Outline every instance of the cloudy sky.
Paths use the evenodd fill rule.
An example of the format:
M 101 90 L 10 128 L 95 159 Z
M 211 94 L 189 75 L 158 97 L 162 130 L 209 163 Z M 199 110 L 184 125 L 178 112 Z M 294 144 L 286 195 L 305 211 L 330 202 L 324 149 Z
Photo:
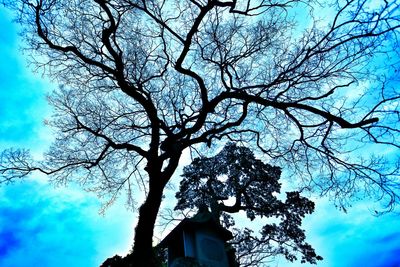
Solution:
M 133 237 L 133 228 L 135 224 L 135 216 L 118 203 L 108 210 L 104 216 L 98 214 L 100 203 L 95 197 L 72 185 L 65 188 L 56 188 L 47 184 L 44 177 L 33 176 L 23 181 L 0 186 L 0 267 L 48 266 L 69 267 L 97 267 L 108 257 L 116 253 L 123 254 L 129 250 Z M 363 202 L 356 203 L 346 214 L 335 209 L 331 203 L 324 198 L 317 201 L 317 210 L 304 221 L 309 241 L 325 259 L 316 266 L 321 267 L 400 267 L 400 215 L 392 214 L 379 217 L 372 216 L 369 209 L 371 203 Z M 10 147 L 21 147 L 30 148 L 34 155 L 41 153 L 51 140 L 51 132 L 43 127 L 42 122 L 50 111 L 45 99 L 46 92 L 51 90 L 52 84 L 30 71 L 19 48 L 18 28 L 12 23 L 10 15 L 0 6 L 0 150 Z M 272 266 L 306 266 L 299 263 L 289 264 L 282 259 Z

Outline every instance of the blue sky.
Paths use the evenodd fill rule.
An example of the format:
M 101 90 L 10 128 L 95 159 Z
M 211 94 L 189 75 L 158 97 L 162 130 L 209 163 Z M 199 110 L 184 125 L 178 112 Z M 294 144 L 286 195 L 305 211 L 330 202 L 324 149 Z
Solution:
M 116 253 L 125 254 L 129 249 L 133 238 L 134 216 L 118 204 L 110 209 L 104 216 L 98 214 L 100 204 L 96 197 L 91 195 L 72 185 L 67 188 L 56 188 L 46 183 L 44 177 L 33 176 L 26 180 L 7 185 L 0 186 L 0 267 L 14 267 L 37 266 L 45 267 L 60 266 L 98 266 L 108 257 Z M 0 115 L 0 150 L 10 147 L 21 147 L 30 148 L 34 155 L 41 153 L 51 140 L 51 132 L 43 127 L 43 121 L 50 110 L 45 99 L 46 93 L 50 91 L 52 86 L 49 82 L 42 79 L 40 75 L 33 74 L 28 67 L 19 47 L 20 42 L 16 25 L 11 23 L 11 17 L 4 9 L 0 8 Z
M 0 187 L 0 267 L 50 266 L 67 267 L 67 266 L 84 267 L 99 266 L 104 259 L 116 253 L 124 254 L 129 250 L 133 237 L 133 228 L 135 224 L 135 216 L 118 203 L 108 210 L 104 216 L 97 214 L 101 204 L 94 196 L 72 185 L 65 188 L 56 188 L 46 183 L 45 178 L 40 176 L 33 176 L 28 179 Z M 368 208 L 371 203 L 363 202 L 355 203 L 346 214 L 336 210 L 330 202 L 325 199 L 318 199 L 316 212 L 304 221 L 309 241 L 325 259 L 316 266 L 321 267 L 400 267 L 400 215 L 390 214 L 380 217 L 373 217 Z M 51 132 L 44 128 L 42 121 L 47 117 L 50 110 L 45 101 L 45 94 L 51 90 L 53 85 L 30 71 L 19 48 L 19 39 L 16 25 L 11 23 L 11 17 L 4 9 L 0 8 L 0 150 L 11 146 L 30 148 L 35 155 L 43 152 L 51 139 Z M 289 264 L 283 260 L 278 260 L 276 266 L 306 266 L 299 263 Z

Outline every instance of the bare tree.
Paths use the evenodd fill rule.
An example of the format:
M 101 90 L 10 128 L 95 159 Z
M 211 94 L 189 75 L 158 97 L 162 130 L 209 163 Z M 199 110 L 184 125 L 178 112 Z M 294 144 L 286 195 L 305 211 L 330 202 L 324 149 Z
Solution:
M 78 182 L 112 201 L 125 190 L 129 201 L 134 201 L 135 187 L 146 188 L 146 198 L 140 208 L 133 249 L 133 257 L 137 266 L 152 266 L 151 259 L 153 230 L 165 187 L 175 171 L 184 150 L 196 151 L 200 143 L 215 147 L 228 140 L 243 142 L 256 148 L 274 163 L 292 170 L 302 181 L 301 187 L 336 197 L 341 205 L 362 193 L 379 199 L 390 209 L 399 201 L 399 163 L 387 162 L 383 153 L 374 156 L 350 157 L 353 150 L 363 152 L 364 143 L 399 150 L 399 94 L 394 90 L 392 74 L 399 66 L 394 58 L 399 30 L 399 1 L 339 0 L 326 7 L 328 16 L 324 21 L 312 16 L 296 21 L 296 11 L 324 10 L 317 1 L 277 0 L 238 1 L 234 0 L 142 0 L 1 0 L 16 12 L 17 20 L 22 26 L 27 49 L 37 67 L 62 85 L 49 99 L 55 111 L 48 124 L 56 131 L 56 139 L 41 162 L 32 160 L 27 150 L 9 149 L 1 154 L 0 171 L 3 182 L 9 182 L 37 171 L 48 174 L 55 183 Z

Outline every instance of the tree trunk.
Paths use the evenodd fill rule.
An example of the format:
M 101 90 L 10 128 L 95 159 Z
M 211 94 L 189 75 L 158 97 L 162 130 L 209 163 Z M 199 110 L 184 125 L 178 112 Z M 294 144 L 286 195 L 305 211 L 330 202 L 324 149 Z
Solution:
M 153 250 L 153 239 L 154 227 L 162 200 L 163 191 L 167 183 L 172 176 L 178 165 L 181 154 L 181 151 L 176 151 L 170 159 L 168 166 L 161 173 L 162 165 L 155 157 L 153 160 L 149 160 L 146 170 L 149 175 L 149 192 L 145 201 L 139 210 L 139 217 L 135 232 L 133 252 L 128 262 L 128 267 L 158 267 Z
M 163 186 L 158 183 L 150 182 L 149 193 L 144 203 L 139 210 L 139 216 L 137 225 L 135 231 L 134 244 L 132 256 L 129 260 L 129 266 L 146 267 L 158 267 L 154 259 L 153 250 L 153 245 L 152 241 L 153 237 L 154 227 L 158 213 L 161 203 L 162 198 Z M 150 177 L 150 181 L 160 181 L 160 178 Z

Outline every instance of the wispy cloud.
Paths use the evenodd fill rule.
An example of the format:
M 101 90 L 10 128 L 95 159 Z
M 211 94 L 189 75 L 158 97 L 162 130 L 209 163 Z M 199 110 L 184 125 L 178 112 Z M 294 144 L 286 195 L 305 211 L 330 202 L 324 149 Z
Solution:
M 44 185 L 27 181 L 23 183 L 10 185 L 2 190 L 2 199 L 0 203 L 0 217 L 1 219 L 0 234 L 3 238 L 4 243 L 1 250 L 1 254 L 0 266 L 21 266 L 36 265 L 40 263 L 40 266 L 58 266 L 57 262 L 61 260 L 71 263 L 66 265 L 75 266 L 84 266 L 83 261 L 89 266 L 94 266 L 90 255 L 94 254 L 93 248 L 94 236 L 84 219 L 83 212 L 87 212 L 91 203 L 82 199 L 70 203 L 54 194 Z M 71 264 L 74 262 L 78 264 Z
M 77 188 L 62 188 L 56 189 L 49 185 L 29 180 L 22 183 L 16 183 L 0 188 L 0 266 L 4 267 L 47 266 L 99 266 L 103 260 L 115 253 L 126 253 L 132 238 L 133 215 L 120 207 L 114 207 L 103 217 L 98 214 L 99 203 L 95 197 L 87 194 Z
M 316 248 L 317 253 L 324 257 L 324 260 L 318 263 L 316 267 L 373 267 L 400 266 L 400 257 L 398 257 L 400 248 L 400 222 L 396 214 L 387 214 L 379 217 L 373 216 L 369 208 L 373 204 L 365 200 L 356 203 L 345 213 L 336 209 L 333 204 L 326 199 L 321 199 L 316 201 L 316 212 L 306 218 L 305 223 L 306 234 L 310 243 Z M 296 262 L 295 264 L 284 266 L 301 266 Z M 300 265 L 304 267 L 316 266 L 314 265 Z
M 104 217 L 99 215 L 100 204 L 96 197 L 72 185 L 67 188 L 54 188 L 36 175 L 19 183 L 0 186 L 0 266 L 4 267 L 49 266 L 68 266 L 81 267 L 98 266 L 108 257 L 116 253 L 123 254 L 127 253 L 133 238 L 134 214 L 128 211 L 119 203 L 108 210 Z M 0 24 L 2 28 L 0 34 L 0 150 L 13 146 L 29 148 L 35 153 L 40 153 L 46 150 L 50 138 L 48 130 L 43 127 L 42 121 L 48 115 L 49 109 L 44 96 L 52 85 L 40 77 L 34 76 L 26 65 L 25 59 L 19 49 L 20 41 L 15 24 L 11 23 L 11 16 L 4 9 L 0 9 Z
M 99 203 L 95 197 L 74 186 L 56 189 L 49 185 L 39 182 L 32 178 L 22 182 L 0 187 L 0 267 L 50 266 L 66 266 L 83 267 L 98 266 L 106 258 L 116 253 L 125 254 L 133 239 L 134 215 L 129 212 L 120 204 L 115 205 L 102 217 L 98 215 Z M 400 220 L 394 214 L 380 217 L 373 217 L 363 202 L 350 209 L 348 214 L 338 211 L 326 199 L 317 200 L 317 211 L 306 218 L 305 224 L 308 240 L 325 259 L 317 267 L 400 267 Z M 50 85 L 47 81 L 31 75 L 18 48 L 19 42 L 16 25 L 10 23 L 11 17 L 4 10 L 0 9 L 0 72 L 0 149 L 10 146 L 21 146 L 41 150 L 49 137 L 43 127 L 42 122 L 48 109 L 44 96 Z M 298 262 L 291 264 L 281 260 L 280 266 L 301 266 Z M 187 156 L 181 165 L 186 165 L 190 160 Z M 166 192 L 172 196 L 173 192 Z
M 45 136 L 39 134 L 42 128 L 42 121 L 49 108 L 44 97 L 50 86 L 46 80 L 33 76 L 28 68 L 19 48 L 19 42 L 16 25 L 11 23 L 11 15 L 0 9 L 0 24 L 3 28 L 0 32 L 0 110 L 0 146 L 13 146 L 30 144 L 34 146 L 45 140 Z

